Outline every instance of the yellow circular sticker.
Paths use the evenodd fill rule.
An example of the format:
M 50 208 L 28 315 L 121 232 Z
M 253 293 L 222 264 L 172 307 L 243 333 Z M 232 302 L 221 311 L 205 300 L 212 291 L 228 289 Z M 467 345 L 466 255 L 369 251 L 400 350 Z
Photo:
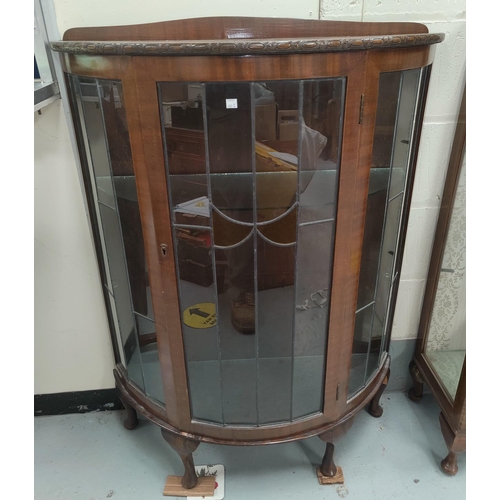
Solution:
M 216 325 L 216 307 L 215 303 L 199 303 L 188 307 L 183 312 L 183 323 L 190 327 L 201 329 L 210 328 Z

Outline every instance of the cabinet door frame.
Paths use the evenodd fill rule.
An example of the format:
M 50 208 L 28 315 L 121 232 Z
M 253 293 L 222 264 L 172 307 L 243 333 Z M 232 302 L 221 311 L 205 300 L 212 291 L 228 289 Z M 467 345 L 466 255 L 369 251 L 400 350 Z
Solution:
M 154 58 L 136 59 L 140 82 L 137 93 L 141 95 L 141 104 L 150 108 L 154 105 L 158 108 L 158 98 L 156 92 L 146 94 L 146 88 L 151 89 L 159 82 L 222 82 L 237 81 L 242 82 L 314 79 L 340 77 L 347 77 L 345 102 L 343 140 L 339 184 L 346 187 L 346 191 L 339 199 L 337 207 L 337 219 L 332 283 L 343 280 L 345 273 L 355 275 L 353 268 L 335 265 L 337 250 L 343 248 L 348 260 L 348 249 L 352 247 L 350 227 L 353 213 L 353 199 L 349 194 L 356 190 L 356 168 L 359 152 L 359 93 L 365 79 L 366 52 L 349 54 L 329 54 L 293 55 L 287 56 L 287 64 L 283 64 L 283 56 L 265 56 L 253 58 L 231 58 L 230 62 L 225 57 Z M 199 435 L 217 438 L 254 440 L 271 439 L 305 432 L 309 430 L 331 424 L 336 415 L 338 372 L 340 364 L 340 336 L 331 334 L 337 331 L 342 322 L 344 293 L 332 293 L 331 297 L 323 412 L 294 421 L 255 427 L 229 425 L 224 427 L 194 420 L 189 417 L 182 421 L 181 428 Z M 171 281 L 170 286 L 176 311 L 169 314 L 170 324 L 168 337 L 173 360 L 182 360 L 182 372 L 186 373 L 182 340 L 181 323 L 177 301 L 176 281 Z M 148 170 L 161 170 L 164 176 L 164 152 L 151 137 L 147 140 L 150 153 L 154 146 L 156 159 L 151 158 L 147 165 Z M 143 130 L 156 130 L 157 113 L 141 113 Z M 175 277 L 175 265 L 174 256 L 171 252 L 164 261 L 169 275 Z M 183 378 L 183 393 L 188 394 L 187 380 Z M 164 188 L 167 197 L 167 185 L 165 179 Z M 155 208 L 155 217 L 161 216 Z M 189 402 L 185 410 L 189 412 Z

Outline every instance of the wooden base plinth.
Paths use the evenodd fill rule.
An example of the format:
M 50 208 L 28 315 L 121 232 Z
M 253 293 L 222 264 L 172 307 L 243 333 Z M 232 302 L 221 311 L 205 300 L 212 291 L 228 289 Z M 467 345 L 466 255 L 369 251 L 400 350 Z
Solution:
M 190 489 L 184 488 L 181 484 L 182 476 L 168 476 L 164 489 L 163 494 L 165 496 L 187 497 L 190 496 L 213 496 L 215 488 L 215 476 L 209 476 L 199 477 L 196 486 Z
M 319 466 L 316 470 L 319 483 L 323 485 L 328 484 L 342 484 L 344 483 L 344 479 L 343 472 L 341 467 L 337 466 L 337 471 L 335 475 L 336 476 L 329 477 L 331 476 L 326 476 L 321 473 L 320 467 Z

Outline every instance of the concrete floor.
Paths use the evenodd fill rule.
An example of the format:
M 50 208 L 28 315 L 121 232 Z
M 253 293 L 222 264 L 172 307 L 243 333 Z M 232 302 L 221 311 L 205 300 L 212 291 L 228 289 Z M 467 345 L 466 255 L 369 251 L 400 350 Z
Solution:
M 321 460 L 325 445 L 316 437 L 297 442 L 263 447 L 236 447 L 201 444 L 194 454 L 195 464 L 223 464 L 226 470 L 224 498 L 230 500 L 281 499 L 295 500 L 348 498 L 354 500 L 422 499 L 451 500 L 465 499 L 466 462 L 465 453 L 458 456 L 459 472 L 454 478 L 443 475 L 438 463 L 447 453 L 438 422 L 439 409 L 430 394 L 426 394 L 419 404 L 412 403 L 403 393 L 389 393 L 382 396 L 381 403 L 385 411 L 381 418 L 375 419 L 363 410 L 358 414 L 352 427 L 335 448 L 335 462 L 343 468 L 345 485 L 319 486 L 314 470 Z M 161 437 L 159 428 L 144 419 L 134 431 L 127 431 L 122 427 L 123 411 L 110 411 L 35 418 L 35 457 L 34 472 L 35 500 L 75 499 L 92 500 L 112 498 L 118 500 L 161 499 L 166 475 L 183 473 L 181 461 Z

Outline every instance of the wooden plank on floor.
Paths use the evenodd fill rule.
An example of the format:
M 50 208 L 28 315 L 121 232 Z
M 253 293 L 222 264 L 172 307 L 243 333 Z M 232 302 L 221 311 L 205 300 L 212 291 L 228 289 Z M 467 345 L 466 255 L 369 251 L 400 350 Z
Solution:
M 190 496 L 213 496 L 215 488 L 215 476 L 209 476 L 199 477 L 197 485 L 194 488 L 188 489 L 183 488 L 181 484 L 182 476 L 168 476 L 165 485 L 163 495 L 168 496 L 186 497 Z
M 337 466 L 337 471 L 334 477 L 324 476 L 321 472 L 319 466 L 316 470 L 318 479 L 320 484 L 324 485 L 327 484 L 342 484 L 344 483 L 344 479 L 343 472 L 341 467 Z

